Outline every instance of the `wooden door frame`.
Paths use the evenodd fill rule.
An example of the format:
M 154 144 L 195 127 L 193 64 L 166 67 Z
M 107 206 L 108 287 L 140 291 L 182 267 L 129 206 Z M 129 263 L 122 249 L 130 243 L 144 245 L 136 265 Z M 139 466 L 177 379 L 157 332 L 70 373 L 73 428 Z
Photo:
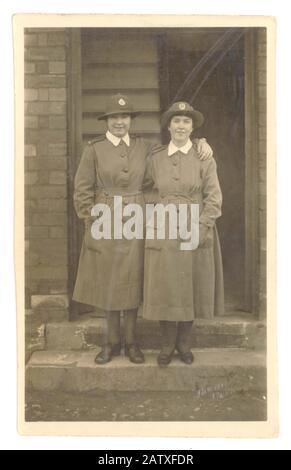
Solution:
M 245 247 L 245 309 L 257 315 L 259 311 L 259 276 L 260 272 L 259 265 L 259 207 L 258 154 L 258 130 L 257 89 L 256 62 L 256 37 L 257 33 L 254 29 L 250 29 L 245 36 L 245 238 L 246 242 Z
M 73 319 L 78 317 L 78 306 L 72 299 L 73 292 L 77 273 L 79 249 L 80 245 L 78 225 L 78 219 L 74 207 L 73 199 L 74 187 L 74 177 L 77 170 L 78 161 L 82 151 L 82 116 L 81 112 L 82 106 L 81 84 L 82 76 L 81 49 L 81 28 L 70 28 L 69 33 L 68 62 L 68 69 L 67 74 L 68 80 L 67 84 L 68 88 L 68 185 L 68 282 L 69 304 L 69 318 Z

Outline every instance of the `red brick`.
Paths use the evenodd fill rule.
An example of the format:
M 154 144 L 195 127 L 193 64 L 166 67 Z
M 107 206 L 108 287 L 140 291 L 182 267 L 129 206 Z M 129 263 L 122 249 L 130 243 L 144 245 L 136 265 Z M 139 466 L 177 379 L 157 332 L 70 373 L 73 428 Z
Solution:
M 266 114 L 264 113 L 259 113 L 259 126 L 266 127 Z
M 29 172 L 29 171 L 25 173 L 25 184 L 27 185 L 31 185 L 36 184 L 38 180 L 38 176 L 37 172 Z
M 67 252 L 67 244 L 68 246 L 67 240 L 52 240 L 49 238 L 45 239 L 47 240 L 37 240 L 33 241 L 33 249 L 37 252 L 41 252 L 61 254 L 65 252 Z
M 47 88 L 41 88 L 38 90 L 39 100 L 42 101 L 48 101 L 49 97 L 48 90 Z
M 39 116 L 39 126 L 41 129 L 45 129 L 49 128 L 49 117 L 47 116 Z
M 26 73 L 35 73 L 36 67 L 34 63 L 30 62 L 25 62 L 24 66 L 25 72 Z
M 37 142 L 37 153 L 38 157 L 43 157 L 41 156 L 47 157 L 48 149 L 48 145 L 47 141 L 43 140 L 39 140 L 41 141 Z
M 51 267 L 58 266 L 66 266 L 68 262 L 68 258 L 66 253 L 58 254 L 54 253 L 52 249 L 51 252 L 47 253 L 43 251 L 42 252 L 38 254 L 34 253 L 33 259 L 33 263 L 30 265 L 37 266 Z
M 36 62 L 36 73 L 39 74 L 48 74 L 49 71 L 48 62 Z
M 59 199 L 41 199 L 37 200 L 36 204 L 36 208 L 40 213 L 40 211 L 47 212 L 58 212 L 62 213 L 67 212 L 67 199 L 63 199 L 57 198 Z
M 49 172 L 45 170 L 39 170 L 38 173 L 38 184 L 41 185 L 48 185 L 49 183 Z
M 25 101 L 34 101 L 38 100 L 38 90 L 36 89 L 32 89 L 28 88 L 24 90 L 24 97 Z
M 66 103 L 61 101 L 57 102 L 49 102 L 48 105 L 50 112 L 51 115 L 57 114 L 60 115 L 66 115 Z
M 38 127 L 38 116 L 26 116 L 25 119 L 25 128 L 30 129 L 37 129 Z
M 50 238 L 55 239 L 66 239 L 67 237 L 67 226 L 63 226 L 65 227 L 51 227 L 49 233 Z
M 59 76 L 48 75 L 44 74 L 40 75 L 27 74 L 24 81 L 25 83 L 25 88 L 32 88 L 53 87 L 65 87 L 66 85 L 66 81 L 65 77 Z
M 66 129 L 67 127 L 67 120 L 66 116 L 50 116 L 49 119 L 49 127 L 52 129 Z
M 48 151 L 49 155 L 66 155 L 67 153 L 67 144 L 65 143 L 53 143 L 55 144 L 50 143 L 48 146 Z
M 61 114 L 65 115 L 66 111 L 66 103 L 62 102 L 30 102 L 28 106 L 28 114 L 37 115 L 49 115 L 56 114 L 60 115 Z
M 28 56 L 30 60 L 41 61 L 60 61 L 65 60 L 66 56 L 65 47 L 59 47 L 61 46 L 53 47 L 43 47 L 39 46 L 41 47 L 30 47 L 28 51 Z
M 259 210 L 259 222 L 262 224 L 266 225 L 266 215 L 267 215 L 265 210 Z
M 67 267 L 46 267 L 42 266 L 40 267 L 31 267 L 29 271 L 29 277 L 32 279 L 62 279 L 64 280 L 68 278 L 68 272 Z
M 27 144 L 29 145 L 25 145 L 25 149 L 24 150 L 25 156 L 30 157 L 35 157 L 36 155 L 36 147 L 35 145 Z
M 266 127 L 264 126 L 260 127 L 258 129 L 258 135 L 260 140 L 265 140 L 266 138 Z
M 35 266 L 37 266 L 41 264 L 40 261 L 40 255 L 30 250 L 25 256 L 25 263 L 26 267 Z
M 257 67 L 258 71 L 266 71 L 266 59 L 263 57 L 259 57 L 257 60 Z
M 66 198 L 67 196 L 67 190 L 66 186 L 56 185 L 44 185 L 40 186 L 34 186 L 30 188 L 30 196 L 32 199 L 35 198 L 50 198 L 54 199 L 55 198 Z
M 258 109 L 260 113 L 264 113 L 266 114 L 267 107 L 266 104 L 267 104 L 265 99 L 262 99 L 258 100 Z
M 262 210 L 266 210 L 266 196 L 262 195 L 259 195 L 259 209 Z
M 266 141 L 265 139 L 263 140 L 259 140 L 259 152 L 262 154 L 266 154 Z
M 257 36 L 259 44 L 263 44 L 266 43 L 267 37 L 267 32 L 266 28 L 259 28 L 257 31 Z
M 37 43 L 38 39 L 36 34 L 24 34 L 24 45 L 27 46 L 33 46 L 37 45 Z
M 25 209 L 27 209 L 27 210 L 32 212 L 38 209 L 37 201 L 35 200 L 27 200 L 25 203 Z
M 261 85 L 266 85 L 266 79 L 267 81 L 266 72 L 264 71 L 259 71 L 258 74 L 258 84 Z
M 48 45 L 66 45 L 67 41 L 67 36 L 65 32 L 64 31 L 62 32 L 52 32 L 48 33 Z
M 58 214 L 50 213 L 42 213 L 38 214 L 33 214 L 33 219 L 32 217 L 33 225 L 36 226 L 61 226 L 66 224 L 67 222 L 67 218 L 66 214 L 56 213 Z
M 48 35 L 45 33 L 42 33 L 38 34 L 38 45 L 41 46 L 46 46 L 48 42 Z
M 40 227 L 32 226 L 27 226 L 25 229 L 25 238 L 28 239 L 39 239 L 48 238 L 49 232 L 49 227 L 43 227 L 45 226 Z
M 66 132 L 62 130 L 42 129 L 37 130 L 33 129 L 27 129 L 25 133 L 25 135 L 26 143 L 30 143 L 34 144 L 41 141 L 46 142 L 57 142 L 61 143 L 66 141 Z
M 66 184 L 67 180 L 67 176 L 66 172 L 62 171 L 51 171 L 49 177 L 49 183 L 52 184 Z
M 67 159 L 68 158 L 59 156 L 60 157 L 38 158 L 27 158 L 28 162 L 28 168 L 31 170 L 66 170 L 67 166 Z
M 66 92 L 66 88 L 50 88 L 49 91 L 49 100 L 52 101 L 66 101 L 67 96 Z
M 266 42 L 262 42 L 258 44 L 258 47 L 257 52 L 258 56 L 262 57 L 266 57 L 267 53 L 267 47 Z
M 259 99 L 267 100 L 266 99 L 266 86 L 264 85 L 259 85 L 258 89 L 258 93 Z
M 65 74 L 66 72 L 66 62 L 64 61 L 52 61 L 54 62 L 49 62 L 49 73 L 54 74 Z
M 266 169 L 259 169 L 259 181 L 265 183 L 266 183 Z

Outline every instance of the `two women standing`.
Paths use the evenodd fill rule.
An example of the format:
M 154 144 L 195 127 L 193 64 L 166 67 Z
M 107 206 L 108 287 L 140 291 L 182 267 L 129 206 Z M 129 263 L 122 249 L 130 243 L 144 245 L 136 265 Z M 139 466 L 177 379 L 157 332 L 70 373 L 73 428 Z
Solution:
M 145 275 L 145 289 L 144 293 L 145 317 L 168 322 L 177 321 L 176 317 L 160 314 L 171 306 L 170 283 L 164 293 L 164 284 L 159 285 L 164 263 L 170 260 L 166 247 L 160 251 L 161 258 L 157 262 L 160 270 L 154 273 L 156 265 L 149 262 L 146 243 L 146 262 L 144 274 L 144 240 L 111 239 L 94 240 L 91 235 L 91 226 L 94 219 L 91 215 L 91 210 L 96 203 L 103 203 L 113 208 L 113 196 L 122 196 L 124 205 L 134 203 L 144 206 L 144 199 L 142 191 L 145 179 L 155 184 L 160 196 L 165 181 L 159 177 L 166 167 L 156 167 L 158 154 L 162 151 L 162 163 L 165 150 L 155 151 L 152 144 L 141 138 L 129 135 L 131 121 L 137 114 L 127 97 L 123 95 L 114 95 L 108 102 L 106 113 L 98 118 L 106 120 L 108 129 L 105 135 L 89 143 L 85 149 L 75 179 L 74 201 L 77 214 L 85 223 L 85 234 L 80 256 L 77 279 L 73 296 L 74 300 L 96 306 L 106 311 L 107 329 L 107 341 L 95 359 L 96 364 L 104 364 L 121 353 L 120 312 L 124 312 L 125 353 L 133 363 L 144 363 L 144 356 L 136 341 L 136 328 L 137 310 L 142 301 L 143 279 Z M 186 152 L 189 161 L 194 158 L 196 163 L 186 170 L 188 180 L 183 182 L 184 172 L 181 173 L 181 189 L 186 190 L 188 198 L 191 184 L 197 189 L 200 180 L 201 198 L 205 197 L 203 191 L 209 191 L 209 184 L 204 185 L 204 180 L 208 181 L 215 164 L 212 158 L 206 159 L 204 165 L 201 160 L 209 155 L 209 145 L 205 142 L 199 141 L 202 157 L 189 140 L 190 127 L 187 133 L 188 150 L 179 144 L 178 135 L 185 135 L 185 129 L 175 130 L 178 140 L 174 138 L 180 153 Z M 217 209 L 206 218 L 201 231 L 203 237 L 208 240 L 214 232 L 212 227 L 219 213 Z M 181 320 L 192 321 L 197 312 L 190 313 L 189 292 L 186 283 L 180 294 L 187 297 L 187 310 Z M 166 365 L 172 356 L 173 342 L 171 341 L 171 350 L 162 349 L 162 356 L 167 355 L 167 360 L 159 360 L 159 365 Z M 181 284 L 181 269 L 176 271 L 177 266 L 172 265 L 172 272 L 167 274 L 178 279 L 178 285 Z M 179 345 L 179 350 L 183 361 L 189 348 Z M 213 255 L 208 256 L 209 269 L 215 269 Z M 214 193 L 210 191 L 208 201 L 212 200 Z M 169 334 L 163 330 L 164 336 L 168 342 Z M 216 296 L 215 281 L 211 285 Z M 196 176 L 195 170 L 200 171 L 200 179 Z M 168 190 L 177 189 L 176 184 Z M 151 291 L 150 285 L 157 283 Z M 216 208 L 221 204 L 217 201 Z M 110 217 L 114 218 L 113 210 Z M 176 149 L 171 145 L 171 151 Z M 207 257 L 202 257 L 203 263 Z M 204 307 L 208 313 L 209 308 Z

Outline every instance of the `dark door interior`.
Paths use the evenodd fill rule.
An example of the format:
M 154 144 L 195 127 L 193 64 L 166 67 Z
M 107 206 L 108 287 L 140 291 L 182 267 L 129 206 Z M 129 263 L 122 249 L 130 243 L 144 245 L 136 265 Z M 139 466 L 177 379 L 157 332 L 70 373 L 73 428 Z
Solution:
M 203 127 L 197 131 L 194 136 L 206 137 L 213 149 L 218 168 L 218 173 L 223 195 L 223 214 L 217 223 L 221 243 L 224 267 L 226 303 L 226 313 L 243 308 L 244 296 L 244 273 L 245 231 L 244 222 L 245 218 L 244 195 L 245 188 L 244 175 L 244 167 L 245 163 L 244 150 L 245 131 L 244 126 L 244 43 L 242 37 L 233 44 L 228 44 L 229 49 L 227 53 L 218 47 L 213 60 L 209 62 L 209 68 L 204 67 L 203 74 L 197 73 L 190 82 L 188 86 L 183 86 L 188 80 L 193 68 L 207 59 L 207 55 L 213 46 L 226 31 L 211 33 L 197 30 L 191 34 L 177 31 L 170 33 L 166 33 L 166 48 L 163 61 L 167 60 L 168 78 L 168 102 L 162 103 L 162 108 L 166 109 L 171 102 L 179 100 L 192 101 L 192 105 L 204 114 L 205 120 Z M 214 62 L 218 63 L 212 71 L 208 70 Z M 164 135 L 164 140 L 168 141 L 168 136 Z

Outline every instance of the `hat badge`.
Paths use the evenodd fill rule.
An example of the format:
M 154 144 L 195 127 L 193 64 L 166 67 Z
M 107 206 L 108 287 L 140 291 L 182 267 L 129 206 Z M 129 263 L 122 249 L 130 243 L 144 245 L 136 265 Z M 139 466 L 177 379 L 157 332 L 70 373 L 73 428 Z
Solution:
M 126 104 L 124 99 L 122 98 L 120 98 L 118 102 L 120 104 L 118 105 L 124 106 Z
M 185 110 L 186 106 L 185 103 L 180 103 L 179 106 L 180 111 L 181 110 Z

